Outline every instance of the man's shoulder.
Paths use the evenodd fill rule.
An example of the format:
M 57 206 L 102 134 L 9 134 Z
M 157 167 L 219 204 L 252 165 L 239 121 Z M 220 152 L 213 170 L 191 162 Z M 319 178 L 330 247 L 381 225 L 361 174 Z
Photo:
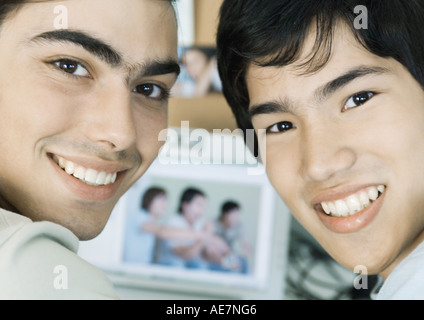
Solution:
M 104 298 L 108 297 L 115 298 L 113 288 L 106 276 L 98 269 L 77 255 L 79 240 L 71 231 L 59 225 L 49 222 L 34 222 L 18 215 L 13 217 L 13 213 L 0 212 L 1 225 L 0 234 L 1 241 L 0 246 L 0 298 L 11 299 L 65 299 Z
M 53 242 L 57 242 L 69 250 L 77 253 L 79 241 L 77 237 L 69 230 L 57 224 L 48 221 L 38 222 L 34 222 L 28 218 L 15 213 L 0 209 L 0 250 L 9 245 L 9 243 L 14 243 L 21 246 L 26 242 L 39 241 L 45 239 Z
M 15 213 L 0 209 L 0 245 L 8 238 L 14 233 L 25 225 L 32 223 L 32 221 L 28 218 Z
M 401 262 L 396 267 L 384 282 L 377 296 L 377 299 L 388 300 L 424 300 L 424 242 L 423 242 Z

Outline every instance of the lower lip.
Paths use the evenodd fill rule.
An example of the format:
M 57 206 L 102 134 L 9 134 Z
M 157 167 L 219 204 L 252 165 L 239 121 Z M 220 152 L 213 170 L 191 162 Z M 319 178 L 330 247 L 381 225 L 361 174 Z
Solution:
M 330 216 L 322 212 L 318 212 L 318 216 L 326 227 L 330 230 L 337 233 L 350 233 L 355 232 L 361 229 L 370 224 L 373 219 L 377 216 L 382 206 L 386 192 L 384 192 L 379 198 L 372 202 L 370 206 L 369 206 L 360 212 L 348 217 L 336 217 Z
M 117 178 L 115 183 L 103 186 L 91 186 L 68 174 L 61 168 L 57 164 L 52 158 L 48 157 L 53 166 L 62 180 L 70 190 L 74 194 L 78 197 L 86 200 L 95 201 L 105 201 L 111 199 L 116 193 L 118 189 L 123 176 L 122 172 L 118 174 Z

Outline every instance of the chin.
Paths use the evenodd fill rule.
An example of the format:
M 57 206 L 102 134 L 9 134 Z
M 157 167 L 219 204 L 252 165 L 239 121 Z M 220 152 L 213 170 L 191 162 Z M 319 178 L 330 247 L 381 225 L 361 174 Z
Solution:
M 102 215 L 99 217 L 93 217 L 92 216 L 90 220 L 87 216 L 83 217 L 76 217 L 72 220 L 62 221 L 56 222 L 71 231 L 80 241 L 86 241 L 91 240 L 97 237 L 104 229 L 108 221 L 110 214 L 106 215 Z
M 376 255 L 371 255 L 367 256 L 362 251 L 361 253 L 353 254 L 353 253 L 348 257 L 345 255 L 339 256 L 335 255 L 334 258 L 337 261 L 342 265 L 353 272 L 356 270 L 360 270 L 361 273 L 364 272 L 369 275 L 378 274 L 384 269 L 385 265 L 383 258 Z
M 87 241 L 91 240 L 95 238 L 103 231 L 104 227 L 104 226 L 100 228 L 99 227 L 93 228 L 86 228 L 88 227 L 79 228 L 75 230 L 70 229 L 77 237 L 80 241 Z

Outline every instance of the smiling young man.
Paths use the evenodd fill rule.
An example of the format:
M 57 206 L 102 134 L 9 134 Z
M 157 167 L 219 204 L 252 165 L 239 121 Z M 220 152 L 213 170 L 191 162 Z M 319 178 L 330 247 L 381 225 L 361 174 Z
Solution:
M 0 88 L 0 299 L 77 299 L 116 298 L 113 287 L 103 274 L 77 256 L 78 241 L 92 239 L 102 231 L 117 201 L 144 173 L 155 158 L 161 145 L 157 134 L 167 126 L 168 94 L 175 82 L 179 71 L 177 56 L 177 23 L 172 1 L 160 0 L 69 0 L 65 1 L 0 1 L 0 63 L 1 67 Z M 67 27 L 57 24 L 58 12 L 66 15 Z
M 353 271 L 357 267 L 369 274 L 379 274 L 384 281 L 376 299 L 424 299 L 424 163 L 424 34 L 420 31 L 424 26 L 424 0 L 362 1 L 368 16 L 358 28 L 357 1 L 323 0 L 225 0 L 221 9 L 217 40 L 219 69 L 223 82 L 224 93 L 242 129 L 256 129 L 260 152 L 266 155 L 265 165 L 270 180 L 295 217 L 319 242 L 335 260 Z

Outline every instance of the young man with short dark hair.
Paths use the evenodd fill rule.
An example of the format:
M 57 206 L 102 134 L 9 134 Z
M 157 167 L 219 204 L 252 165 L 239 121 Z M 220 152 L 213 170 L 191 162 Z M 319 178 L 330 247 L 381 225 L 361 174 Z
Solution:
M 65 1 L 0 1 L 0 8 L 0 114 L 0 299 L 117 299 L 112 285 L 101 272 L 77 256 L 78 241 L 92 239 L 102 231 L 117 201 L 144 173 L 156 157 L 162 144 L 158 139 L 159 132 L 167 127 L 168 94 L 175 82 L 179 71 L 177 49 L 177 23 L 172 1 L 158 0 L 69 0 Z
M 422 210 L 424 202 L 424 35 L 424 0 L 361 1 L 360 11 L 356 1 L 344 0 L 225 0 L 221 9 L 217 38 L 219 71 L 223 82 L 223 91 L 242 129 L 255 129 L 269 179 L 296 219 L 312 234 L 334 259 L 351 270 L 360 270 L 364 274 L 379 274 L 384 281 L 376 299 L 424 299 L 424 214 Z

